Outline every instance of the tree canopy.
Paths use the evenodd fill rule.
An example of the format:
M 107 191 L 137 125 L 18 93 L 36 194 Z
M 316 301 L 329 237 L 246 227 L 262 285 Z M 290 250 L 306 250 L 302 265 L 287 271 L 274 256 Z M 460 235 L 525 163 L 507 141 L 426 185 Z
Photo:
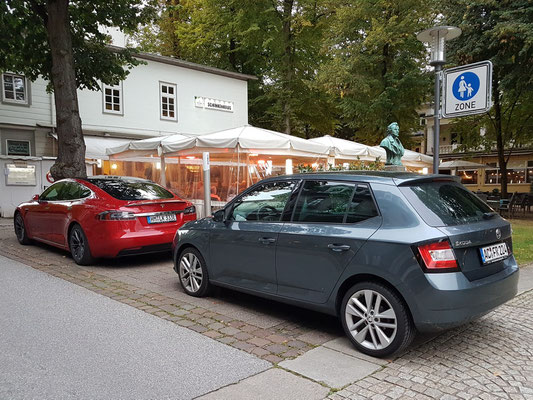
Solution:
M 529 0 L 443 0 L 445 23 L 462 28 L 462 35 L 448 44 L 448 51 L 450 62 L 460 65 L 486 60 L 491 60 L 493 64 L 493 90 L 492 95 L 493 107 L 487 114 L 459 120 L 454 124 L 454 128 L 460 135 L 464 150 L 477 148 L 490 151 L 496 143 L 502 182 L 502 194 L 507 195 L 507 162 L 513 151 L 521 146 L 533 144 L 533 76 L 530 72 L 533 68 L 533 3 Z M 480 128 L 486 134 L 480 135 Z
M 58 157 L 51 171 L 54 178 L 85 176 L 85 147 L 82 134 L 77 97 L 77 88 L 99 90 L 101 82 L 108 84 L 115 84 L 124 79 L 128 73 L 127 68 L 138 65 L 139 61 L 133 57 L 133 49 L 109 49 L 110 37 L 103 32 L 104 27 L 117 27 L 124 30 L 136 30 L 139 24 L 145 23 L 152 18 L 154 10 L 151 0 L 140 2 L 132 0 L 96 0 L 92 1 L 72 0 L 5 0 L 0 3 L 0 27 L 3 37 L 0 43 L 0 70 L 20 73 L 32 80 L 41 77 L 49 81 L 49 90 L 54 91 L 59 152 Z

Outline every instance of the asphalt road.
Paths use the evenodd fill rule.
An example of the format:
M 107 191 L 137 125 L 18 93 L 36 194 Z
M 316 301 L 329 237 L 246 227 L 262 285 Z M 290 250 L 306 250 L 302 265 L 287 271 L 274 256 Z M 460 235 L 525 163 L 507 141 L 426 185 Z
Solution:
M 190 399 L 268 369 L 270 364 L 253 356 L 205 337 L 197 333 L 51 276 L 0 255 L 0 399 Z

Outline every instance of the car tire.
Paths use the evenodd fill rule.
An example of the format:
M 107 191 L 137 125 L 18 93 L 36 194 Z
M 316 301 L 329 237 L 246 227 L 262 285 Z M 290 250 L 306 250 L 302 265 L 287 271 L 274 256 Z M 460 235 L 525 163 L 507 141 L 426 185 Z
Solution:
M 207 268 L 205 260 L 201 254 L 196 248 L 188 247 L 182 251 L 176 261 L 175 269 L 178 274 L 181 286 L 187 294 L 196 297 L 203 297 L 207 295 L 210 289 L 210 286 Z
M 23 245 L 27 245 L 31 244 L 31 240 L 27 235 L 27 231 L 25 225 L 24 219 L 21 214 L 17 212 L 14 219 L 14 228 L 17 239 L 19 243 Z
M 345 333 L 356 348 L 361 352 L 374 357 L 386 357 L 407 348 L 414 338 L 416 331 L 407 307 L 399 295 L 385 285 L 375 282 L 360 282 L 349 289 L 346 293 L 341 304 L 340 315 Z
M 92 256 L 87 238 L 81 226 L 76 224 L 71 229 L 69 233 L 69 247 L 73 260 L 79 265 L 90 265 L 94 260 Z

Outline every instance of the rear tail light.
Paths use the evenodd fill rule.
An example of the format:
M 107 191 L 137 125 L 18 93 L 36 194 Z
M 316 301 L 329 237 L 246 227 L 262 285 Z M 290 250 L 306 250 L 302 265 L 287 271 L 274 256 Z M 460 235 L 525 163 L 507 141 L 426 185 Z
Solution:
M 136 218 L 134 213 L 130 212 L 120 211 L 105 211 L 97 215 L 98 220 L 132 220 Z
M 196 209 L 194 205 L 190 206 L 184 209 L 183 213 L 186 215 L 188 214 L 192 214 L 196 213 Z
M 428 272 L 441 271 L 443 270 L 458 269 L 458 266 L 455 254 L 448 240 L 418 246 L 418 250 L 425 266 Z

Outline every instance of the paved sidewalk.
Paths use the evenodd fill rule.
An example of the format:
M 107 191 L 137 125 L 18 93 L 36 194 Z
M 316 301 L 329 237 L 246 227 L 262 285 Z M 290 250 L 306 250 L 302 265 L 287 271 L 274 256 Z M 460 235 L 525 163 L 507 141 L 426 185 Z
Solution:
M 0 334 L 0 399 L 161 399 L 165 398 L 190 399 L 261 372 L 270 367 L 269 363 L 196 333 L 46 274 L 4 257 L 0 256 L 0 318 L 2 322 Z
M 217 341 L 245 351 L 270 362 L 274 368 L 206 395 L 206 399 L 276 399 L 327 398 L 331 400 L 363 398 L 387 399 L 392 398 L 502 398 L 533 399 L 533 265 L 521 268 L 520 296 L 477 321 L 463 327 L 432 337 L 421 337 L 403 354 L 390 360 L 377 360 L 356 352 L 346 339 L 337 320 L 324 315 L 226 290 L 217 291 L 212 297 L 201 299 L 192 298 L 182 292 L 168 256 L 163 255 L 104 261 L 95 266 L 82 268 L 74 264 L 66 253 L 43 245 L 19 246 L 14 237 L 11 225 L 3 227 L 0 221 L 0 253 L 98 293 L 202 334 Z M 279 387 L 287 388 L 280 397 Z

